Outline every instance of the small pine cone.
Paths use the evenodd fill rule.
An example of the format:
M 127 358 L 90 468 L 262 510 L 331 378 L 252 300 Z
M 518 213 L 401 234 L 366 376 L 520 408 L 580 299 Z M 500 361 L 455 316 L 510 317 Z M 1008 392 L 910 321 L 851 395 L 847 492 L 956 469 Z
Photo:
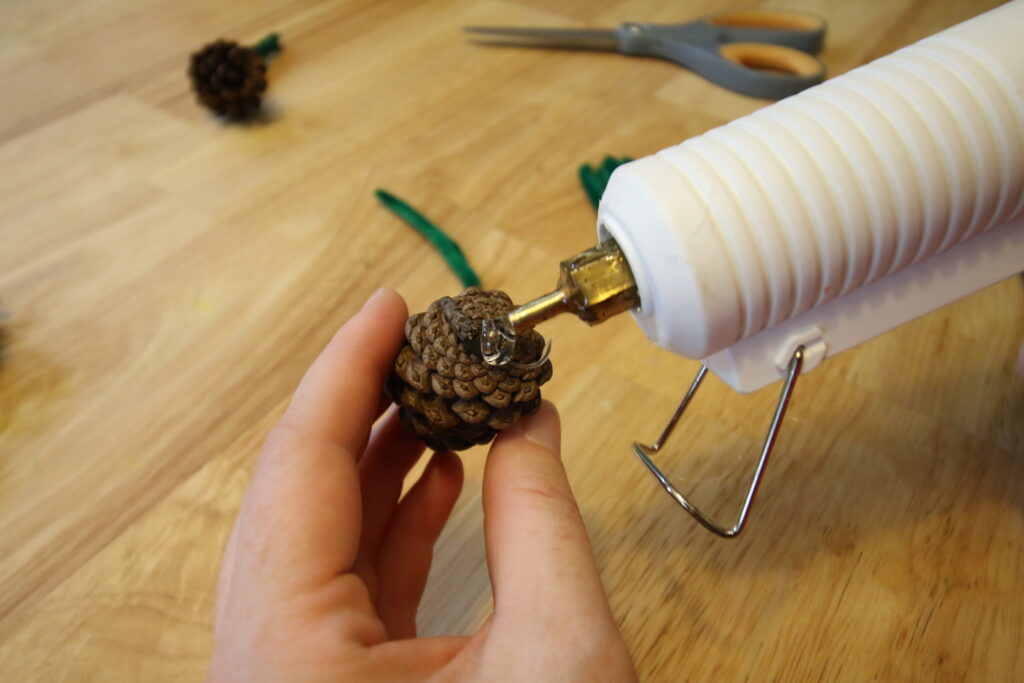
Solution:
M 198 101 L 218 115 L 235 120 L 244 119 L 257 111 L 261 104 L 261 97 L 267 88 L 266 65 L 262 56 L 254 50 L 231 41 L 217 40 L 192 54 L 188 73 Z
M 518 334 L 511 364 L 499 367 L 489 365 L 483 360 L 479 345 L 480 321 L 505 316 L 514 306 L 505 292 L 470 287 L 457 297 L 445 297 L 432 303 L 425 313 L 414 314 L 407 321 L 405 329 L 406 342 L 400 350 L 386 385 L 388 396 L 399 406 L 401 421 L 426 444 L 436 451 L 460 450 L 488 442 L 522 416 L 534 413 L 540 407 L 540 388 L 552 375 L 551 362 L 546 361 L 535 367 L 523 367 L 539 360 L 546 344 L 534 329 Z

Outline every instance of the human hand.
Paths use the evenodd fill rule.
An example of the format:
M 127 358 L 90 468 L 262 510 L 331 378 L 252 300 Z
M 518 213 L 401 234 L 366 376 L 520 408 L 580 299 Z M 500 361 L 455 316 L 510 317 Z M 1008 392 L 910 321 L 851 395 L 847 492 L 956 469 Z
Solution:
M 489 620 L 472 636 L 416 638 L 415 616 L 431 564 L 433 547 L 463 486 L 461 460 L 453 453 L 436 453 L 412 488 L 399 500 L 403 480 L 422 452 L 422 446 L 402 429 L 393 410 L 371 433 L 371 425 L 387 408 L 381 389 L 401 342 L 407 310 L 398 294 L 382 289 L 338 332 L 304 377 L 284 417 L 268 436 L 227 547 L 218 588 L 215 647 L 210 674 L 211 681 L 411 681 L 423 679 L 489 681 L 629 681 L 637 678 L 630 657 L 609 609 L 584 526 L 559 458 L 560 428 L 557 413 L 549 403 L 499 436 L 488 453 L 483 482 L 484 532 L 495 606 Z

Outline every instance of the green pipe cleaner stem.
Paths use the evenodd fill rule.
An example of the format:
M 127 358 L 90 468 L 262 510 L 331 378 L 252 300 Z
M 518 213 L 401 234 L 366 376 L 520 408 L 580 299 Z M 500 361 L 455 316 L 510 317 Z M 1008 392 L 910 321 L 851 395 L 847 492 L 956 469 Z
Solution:
M 595 167 L 588 163 L 584 164 L 579 168 L 578 174 L 585 193 L 596 211 L 613 171 L 619 166 L 633 160 L 628 157 L 617 157 L 607 156 L 599 166 Z
M 377 189 L 374 194 L 388 209 L 427 239 L 442 256 L 450 268 L 459 278 L 464 287 L 481 286 L 481 280 L 472 268 L 458 244 L 425 216 L 399 198 L 382 189 Z
M 250 48 L 263 57 L 266 58 L 280 51 L 281 49 L 279 33 L 271 33 L 266 36 Z
M 377 189 L 374 194 L 388 209 L 427 239 L 442 256 L 450 268 L 459 278 L 463 287 L 480 286 L 481 280 L 472 268 L 458 244 L 425 216 L 402 200 L 383 189 Z M 588 163 L 581 166 L 578 171 L 579 179 L 588 198 L 596 211 L 613 171 L 619 166 L 633 160 L 628 157 L 617 157 L 607 156 L 599 166 L 595 167 Z M 263 43 L 272 37 L 276 40 L 276 34 L 271 34 Z

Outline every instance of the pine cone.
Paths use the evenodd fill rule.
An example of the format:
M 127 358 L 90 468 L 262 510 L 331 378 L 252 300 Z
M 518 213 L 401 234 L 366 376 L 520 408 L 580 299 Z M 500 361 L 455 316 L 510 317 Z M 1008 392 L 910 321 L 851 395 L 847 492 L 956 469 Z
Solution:
M 194 90 L 200 103 L 219 115 L 234 120 L 244 119 L 258 110 L 261 104 L 261 97 L 267 86 L 264 57 L 255 50 L 231 41 L 217 40 L 192 55 L 188 73 Z
M 522 416 L 534 413 L 540 407 L 540 388 L 552 375 L 552 365 L 548 360 L 535 367 L 522 367 L 540 360 L 545 345 L 542 336 L 532 329 L 518 334 L 511 364 L 499 367 L 489 365 L 483 360 L 479 346 L 480 321 L 505 316 L 514 306 L 505 292 L 470 287 L 457 297 L 445 297 L 432 303 L 425 312 L 410 316 L 405 327 L 406 344 L 401 348 L 386 386 L 387 394 L 400 408 L 400 416 L 405 426 L 433 449 L 439 451 L 460 450 L 488 442 Z

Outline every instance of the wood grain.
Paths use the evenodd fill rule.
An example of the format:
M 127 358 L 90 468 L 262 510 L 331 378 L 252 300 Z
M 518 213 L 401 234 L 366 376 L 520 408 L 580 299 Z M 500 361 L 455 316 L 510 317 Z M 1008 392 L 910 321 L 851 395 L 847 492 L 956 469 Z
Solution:
M 425 211 L 457 238 L 488 284 L 527 299 L 553 284 L 557 261 L 593 242 L 593 214 L 574 176 L 578 164 L 611 154 L 641 157 L 764 105 L 715 87 L 670 64 L 601 54 L 484 49 L 464 41 L 459 27 L 470 24 L 615 25 L 624 20 L 675 21 L 715 9 L 752 6 L 750 1 L 661 3 L 647 0 L 469 2 L 250 0 L 228 3 L 157 0 L 8 0 L 0 6 L 0 69 L 5 97 L 0 119 L 0 300 L 8 342 L 0 386 L 0 681 L 199 680 L 210 652 L 214 584 L 222 550 L 259 444 L 313 356 L 374 289 L 385 284 L 404 293 L 414 311 L 458 285 L 425 243 L 374 202 L 373 188 L 386 187 Z M 1012 680 L 1024 677 L 1024 554 L 1024 383 L 1013 368 L 1024 333 L 1024 286 L 1015 277 L 842 355 L 802 379 L 747 535 L 734 543 L 711 538 L 669 502 L 627 451 L 630 440 L 654 438 L 696 366 L 652 348 L 627 318 L 591 330 L 573 320 L 551 321 L 556 376 L 544 390 L 562 409 L 568 470 L 591 533 L 613 607 L 645 680 Z M 710 504 L 727 511 L 741 485 L 777 390 L 740 398 L 713 380 L 697 400 L 671 461 Z M 835 75 L 980 12 L 995 2 L 793 0 L 786 8 L 815 12 L 831 22 L 824 60 Z M 419 621 L 425 634 L 471 632 L 490 610 L 479 497 L 483 450 L 466 453 L 467 486 L 439 546 Z M 280 30 L 286 49 L 270 68 L 270 117 L 254 125 L 225 127 L 194 106 L 183 74 L 188 52 L 219 35 L 252 41 Z

